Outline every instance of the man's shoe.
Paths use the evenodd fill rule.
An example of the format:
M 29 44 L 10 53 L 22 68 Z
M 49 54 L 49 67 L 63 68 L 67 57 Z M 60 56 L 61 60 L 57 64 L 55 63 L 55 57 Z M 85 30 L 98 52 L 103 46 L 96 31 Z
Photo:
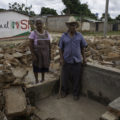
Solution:
M 75 101 L 79 100 L 79 96 L 73 96 L 73 98 Z

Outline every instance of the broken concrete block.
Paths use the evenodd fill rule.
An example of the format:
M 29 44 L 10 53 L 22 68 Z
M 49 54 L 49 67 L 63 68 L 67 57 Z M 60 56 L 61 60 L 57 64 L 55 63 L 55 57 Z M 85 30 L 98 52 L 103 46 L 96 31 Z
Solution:
M 4 55 L 4 58 L 7 60 L 13 60 L 15 58 L 13 56 L 7 53 Z
M 54 61 L 59 61 L 60 59 L 60 55 L 58 55 L 54 57 Z
M 4 65 L 3 67 L 3 64 L 0 64 L 0 70 L 3 69 Z
M 18 52 L 14 53 L 13 52 L 13 57 L 18 58 L 22 57 L 24 55 L 22 53 Z
M 119 117 L 108 111 L 106 112 L 101 116 L 100 120 L 119 120 Z
M 0 54 L 0 59 L 1 59 L 5 56 L 3 54 Z
M 109 106 L 109 110 L 113 111 L 114 112 L 119 116 L 120 116 L 120 97 L 118 97 L 118 98 L 111 102 L 108 106 Z
M 12 71 L 13 75 L 17 78 L 22 78 L 26 75 L 28 71 L 24 68 L 16 67 L 18 68 L 13 68 Z
M 15 78 L 12 73 L 11 71 L 7 70 L 5 71 L 0 71 L 0 83 L 9 83 L 14 81 L 15 79 Z
M 8 120 L 4 113 L 0 111 L 0 120 Z
M 5 104 L 6 114 L 9 116 L 17 116 L 25 114 L 27 105 L 26 100 L 25 93 L 23 92 L 22 87 L 16 86 L 12 87 L 8 89 L 5 89 L 4 92 L 5 99 L 6 105 Z
M 54 63 L 50 65 L 50 68 L 54 70 L 56 70 L 60 69 L 60 63 Z
M 3 49 L 1 47 L 0 49 L 0 53 L 3 53 Z
M 109 53 L 105 59 L 106 60 L 120 60 L 120 56 L 119 53 L 115 53 L 111 52 L 112 53 Z

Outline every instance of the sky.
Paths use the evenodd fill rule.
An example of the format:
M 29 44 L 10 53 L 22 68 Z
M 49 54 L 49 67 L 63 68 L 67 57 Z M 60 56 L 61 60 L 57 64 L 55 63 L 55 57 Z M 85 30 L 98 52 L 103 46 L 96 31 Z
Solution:
M 40 14 L 40 11 L 42 7 L 47 7 L 52 8 L 56 10 L 58 14 L 61 14 L 61 12 L 65 7 L 63 3 L 62 4 L 62 0 L 18 0 L 20 1 L 16 0 L 0 0 L 0 8 L 8 9 L 8 7 L 9 5 L 7 4 L 11 3 L 13 4 L 14 2 L 23 3 L 27 6 L 28 6 L 32 5 L 32 9 L 36 14 Z M 92 13 L 98 13 L 98 14 L 100 18 L 103 12 L 104 14 L 105 10 L 105 6 L 106 0 L 80 0 L 82 4 L 83 3 L 87 3 L 89 8 L 90 9 Z M 109 0 L 109 12 L 111 17 L 114 18 L 120 14 L 120 0 Z

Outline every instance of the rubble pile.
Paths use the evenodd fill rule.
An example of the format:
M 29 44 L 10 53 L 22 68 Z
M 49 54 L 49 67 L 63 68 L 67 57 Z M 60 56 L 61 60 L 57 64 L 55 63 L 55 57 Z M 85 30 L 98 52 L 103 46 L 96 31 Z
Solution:
M 50 69 L 54 71 L 54 73 L 58 73 L 59 75 L 60 67 L 60 57 L 58 44 L 59 40 L 59 39 L 58 35 L 56 38 L 55 36 L 51 44 L 51 60 Z
M 24 42 L 26 43 L 20 43 L 15 45 L 15 44 L 10 45 L 0 46 L 0 87 L 1 89 L 6 87 L 7 86 L 13 84 L 23 84 L 21 83 L 25 80 L 24 79 L 28 72 L 26 69 L 26 67 L 29 67 L 32 61 L 31 59 L 31 55 L 30 51 L 28 47 L 28 42 Z
M 120 36 L 110 36 L 106 38 L 102 37 L 86 36 L 85 37 L 86 42 L 87 40 L 88 46 L 85 52 L 86 54 L 87 62 L 93 63 L 93 64 L 97 63 L 95 64 L 100 64 L 105 66 L 114 67 L 118 69 L 120 69 Z M 58 44 L 60 37 L 61 36 L 54 36 L 53 39 L 54 37 L 52 44 L 52 60 L 51 67 L 56 70 L 60 68 L 60 58 Z
M 25 42 L 14 44 L 13 43 L 9 45 L 0 45 L 0 120 L 8 120 L 7 118 L 10 114 L 10 116 L 14 116 L 25 115 L 24 119 L 27 115 L 27 118 L 30 117 L 30 120 L 42 120 L 38 117 L 37 117 L 33 114 L 35 108 L 31 106 L 31 104 L 27 97 L 26 98 L 26 93 L 25 88 L 26 90 L 26 85 L 31 80 L 35 79 L 31 77 L 32 71 L 32 67 L 31 69 L 32 64 L 32 60 L 31 53 L 29 49 L 29 43 L 30 42 L 26 41 Z M 88 44 L 88 46 L 86 50 L 87 61 L 93 63 L 102 64 L 102 65 L 114 67 L 120 69 L 120 36 L 112 36 L 107 38 L 97 37 L 85 37 L 86 40 Z M 60 72 L 60 56 L 59 51 L 58 44 L 60 37 L 61 36 L 54 36 L 51 45 L 51 58 L 50 71 L 51 71 L 56 74 L 55 75 L 59 76 Z M 19 120 L 17 117 L 15 120 Z M 49 119 L 47 120 L 51 120 L 53 119 Z
M 37 116 L 35 115 L 34 110 L 35 112 L 35 107 L 32 107 L 29 99 L 27 95 L 26 94 L 26 86 L 30 83 L 27 83 L 31 80 L 32 81 L 34 80 L 33 75 L 31 78 L 32 67 L 31 69 L 32 64 L 32 60 L 31 53 L 29 49 L 29 42 L 27 41 L 25 42 L 14 44 L 13 43 L 9 45 L 0 45 L 0 120 L 22 120 L 20 119 L 27 120 L 42 120 Z M 51 45 L 52 49 L 57 49 L 56 48 L 56 43 L 55 43 Z M 54 61 L 54 57 L 53 53 L 51 59 L 53 61 Z M 54 120 L 56 119 L 48 118 L 48 120 Z M 56 55 L 58 55 L 58 51 L 57 53 Z M 52 51 L 54 50 L 50 50 Z M 56 62 L 56 59 L 55 60 Z M 58 70 L 58 67 L 57 68 Z
M 87 61 L 89 62 L 101 64 L 107 66 L 115 67 L 116 68 L 120 69 L 120 36 L 111 36 L 113 37 L 104 38 L 100 37 L 86 38 L 88 45 L 88 47 L 86 51 Z

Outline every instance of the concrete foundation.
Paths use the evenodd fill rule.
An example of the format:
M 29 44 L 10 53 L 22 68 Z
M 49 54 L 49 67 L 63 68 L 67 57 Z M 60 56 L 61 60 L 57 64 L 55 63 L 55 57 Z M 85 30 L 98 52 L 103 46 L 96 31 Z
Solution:
M 88 64 L 87 66 L 83 68 L 82 85 L 82 92 L 83 94 L 104 104 L 108 104 L 111 101 L 115 99 L 120 96 L 120 70 L 115 69 L 107 67 L 106 67 L 99 65 Z M 34 94 L 35 98 L 35 101 L 39 101 L 42 97 L 43 98 L 50 96 L 53 92 L 53 91 L 58 90 L 59 78 L 55 78 L 47 82 L 44 82 L 41 84 L 34 85 L 27 88 L 27 92 L 30 93 Z
M 106 67 L 99 65 L 88 64 L 84 69 L 82 80 L 82 84 L 83 88 L 82 87 L 82 92 L 89 97 L 96 99 L 96 100 L 101 102 L 105 104 L 107 104 L 111 101 L 120 96 L 120 70 L 115 69 L 107 67 Z

